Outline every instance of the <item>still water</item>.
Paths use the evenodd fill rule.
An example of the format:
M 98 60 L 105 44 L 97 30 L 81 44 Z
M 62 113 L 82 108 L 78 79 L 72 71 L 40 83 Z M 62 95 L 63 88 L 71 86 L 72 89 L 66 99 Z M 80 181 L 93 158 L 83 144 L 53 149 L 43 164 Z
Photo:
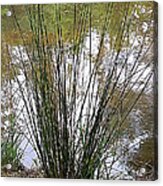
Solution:
M 131 111 L 128 117 L 128 121 L 130 122 L 130 127 L 126 127 L 120 138 L 116 142 L 116 144 L 109 146 L 107 154 L 108 158 L 105 160 L 107 167 L 112 167 L 109 172 L 110 178 L 129 179 L 133 179 L 136 174 L 138 176 L 146 173 L 145 161 L 139 169 L 132 169 L 129 163 L 138 154 L 143 144 L 148 140 L 152 138 L 152 124 L 147 125 L 152 116 L 149 116 L 147 121 L 144 121 L 144 113 L 143 115 L 144 108 L 143 103 L 140 102 L 138 106 Z M 17 76 L 11 81 L 10 85 L 4 87 L 11 90 L 13 96 L 12 99 L 14 104 L 13 109 L 16 115 L 17 121 L 16 121 L 21 130 L 25 132 L 27 138 L 23 138 L 20 146 L 21 150 L 25 148 L 24 155 L 21 161 L 25 167 L 30 168 L 35 167 L 33 160 L 37 160 L 37 156 L 31 144 L 28 142 L 29 134 L 25 124 L 29 122 L 27 111 L 25 107 L 24 100 L 25 99 L 28 105 L 33 107 L 33 112 L 36 113 L 32 94 L 26 87 L 26 79 L 24 75 L 23 68 L 21 67 Z M 139 44 L 137 39 L 133 40 L 132 49 L 126 48 L 122 49 L 119 55 L 113 80 L 117 80 L 118 76 L 117 87 L 120 89 L 124 87 L 127 79 L 131 78 L 125 90 L 131 90 L 136 94 L 140 92 L 145 85 L 148 76 L 152 70 L 152 66 L 151 66 L 142 60 L 141 63 L 135 64 L 135 58 L 137 57 L 138 53 L 136 49 Z M 91 53 L 92 59 L 96 58 L 98 54 L 100 41 L 100 34 L 95 30 L 91 30 L 91 40 L 89 34 L 85 38 L 81 48 L 80 63 L 78 67 L 79 74 L 77 76 L 77 89 L 78 93 L 77 104 L 76 121 L 79 116 L 81 107 L 81 102 L 83 99 L 91 75 L 91 71 L 95 66 L 94 60 L 92 60 L 91 65 L 89 61 L 90 47 L 90 41 L 92 46 Z M 110 39 L 108 34 L 106 34 L 104 40 L 104 52 L 100 60 L 99 70 L 94 82 L 92 80 L 90 85 L 94 90 L 94 94 L 92 100 L 92 105 L 99 103 L 99 97 L 95 96 L 98 90 L 99 84 L 103 84 L 103 79 L 105 79 L 109 70 L 111 71 L 115 67 L 116 51 L 110 48 Z M 29 62 L 28 56 L 23 46 L 12 46 L 10 49 L 10 54 L 12 58 L 11 64 L 18 65 L 22 65 L 23 62 L 27 66 Z M 66 68 L 72 68 L 72 59 L 73 57 L 69 48 L 72 48 L 71 44 L 66 44 L 65 48 L 63 48 L 64 52 L 64 61 L 66 64 Z M 93 107 L 90 107 L 88 97 L 83 110 L 83 116 L 93 112 Z M 144 95 L 145 97 L 152 94 L 152 76 L 147 87 L 144 91 Z M 66 82 L 69 88 L 72 81 L 70 72 L 67 72 L 67 77 Z M 52 58 L 54 63 L 59 50 L 52 53 Z M 151 104 L 149 99 L 149 103 L 147 102 L 144 104 L 147 106 Z M 20 90 L 20 86 L 23 91 L 24 99 Z M 82 122 L 84 125 L 85 118 L 82 116 Z M 128 58 L 125 61 L 125 65 L 123 64 L 124 58 Z M 6 91 L 2 89 L 2 100 L 3 98 L 3 91 Z M 8 125 L 7 119 L 5 124 Z M 130 49 L 133 52 L 129 52 Z M 132 74 L 130 73 L 132 68 Z M 149 114 L 153 111 L 151 110 Z

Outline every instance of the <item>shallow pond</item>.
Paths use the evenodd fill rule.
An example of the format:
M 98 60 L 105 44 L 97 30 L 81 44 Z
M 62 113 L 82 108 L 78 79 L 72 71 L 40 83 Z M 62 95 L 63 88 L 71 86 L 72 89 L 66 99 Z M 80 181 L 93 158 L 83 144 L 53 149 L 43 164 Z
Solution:
M 108 148 L 107 155 L 108 157 L 105 161 L 105 165 L 100 169 L 106 169 L 107 166 L 109 171 L 104 173 L 107 175 L 103 175 L 106 179 L 108 175 L 110 178 L 129 179 L 145 175 L 147 167 L 146 163 L 149 162 L 152 157 L 147 155 L 153 150 L 153 143 L 149 142 L 153 140 L 153 132 L 154 124 L 150 121 L 153 119 L 152 112 L 151 99 L 147 99 L 152 95 L 153 80 L 152 82 L 152 75 L 137 105 L 131 111 L 127 118 L 126 122 L 123 126 L 120 137 L 116 140 L 113 138 L 112 144 Z M 91 107 L 87 97 L 82 113 L 81 125 L 83 125 L 83 130 L 86 118 L 83 116 L 93 113 L 94 106 L 99 104 L 100 98 L 97 93 L 104 84 L 104 81 L 108 75 L 108 72 L 113 70 L 115 68 L 111 84 L 116 81 L 117 94 L 120 95 L 120 90 L 124 90 L 124 85 L 127 92 L 129 89 L 131 93 L 131 97 L 124 98 L 128 104 L 127 107 L 130 107 L 130 99 L 141 92 L 141 91 L 146 84 L 148 77 L 152 70 L 152 66 L 143 61 L 139 63 L 135 63 L 135 59 L 138 54 L 137 49 L 138 45 L 137 40 L 133 41 L 133 47 L 132 52 L 126 48 L 122 49 L 118 57 L 116 67 L 114 62 L 117 55 L 117 52 L 110 48 L 109 39 L 109 35 L 105 35 L 104 42 L 104 50 L 102 55 L 99 60 L 100 62 L 96 76 L 91 81 L 90 86 L 93 93 L 91 99 Z M 27 139 L 31 137 L 29 133 L 30 127 L 27 131 L 26 124 L 29 120 L 25 104 L 25 100 L 27 105 L 33 107 L 33 114 L 37 115 L 33 99 L 34 99 L 32 93 L 26 85 L 28 82 L 28 86 L 32 86 L 31 81 L 27 82 L 23 70 L 23 64 L 28 65 L 29 59 L 25 49 L 23 46 L 11 46 L 9 49 L 12 60 L 10 65 L 17 65 L 19 70 L 18 76 L 11 80 L 10 84 L 6 85 L 2 88 L 2 96 L 3 102 L 7 101 L 5 97 L 5 91 L 11 91 L 13 104 L 13 111 L 17 119 L 16 122 L 19 129 L 25 132 L 26 136 L 22 141 L 20 147 L 21 149 L 25 149 L 23 157 L 21 161 L 25 167 L 30 168 L 34 165 L 33 159 L 37 160 L 37 156 L 32 146 Z M 85 38 L 81 48 L 80 62 L 77 68 L 77 94 L 78 96 L 76 101 L 77 109 L 75 119 L 77 121 L 79 117 L 82 105 L 82 101 L 87 90 L 91 75 L 96 66 L 94 59 L 97 57 L 99 49 L 98 49 L 100 42 L 100 34 L 95 30 L 91 30 L 91 40 L 90 40 L 89 33 Z M 71 54 L 71 44 L 67 44 L 62 50 L 64 50 L 64 63 L 66 63 L 66 69 L 71 69 L 66 72 L 67 93 L 71 89 L 71 85 L 73 81 L 72 75 L 74 64 L 72 64 L 73 59 L 78 57 Z M 52 49 L 52 62 L 55 63 L 57 56 L 60 51 L 54 50 Z M 137 167 L 133 166 L 134 158 L 141 159 L 141 165 Z M 114 102 L 108 105 L 108 110 L 105 111 L 107 116 L 107 114 L 114 109 Z M 149 147 L 149 153 L 147 148 L 145 154 L 143 144 L 147 143 Z M 89 48 L 90 46 L 90 41 L 92 45 L 91 54 L 92 60 L 90 64 L 90 57 L 89 59 L 90 52 Z M 78 135 L 81 131 L 77 131 L 76 136 L 76 140 L 78 140 Z M 9 125 L 9 121 L 5 120 L 4 125 Z M 4 115 L 10 114 L 9 111 L 4 111 Z M 124 65 L 124 58 L 127 59 Z M 64 75 L 64 71 L 60 72 Z M 24 97 L 22 97 L 22 90 Z M 70 100 L 66 101 L 69 103 Z

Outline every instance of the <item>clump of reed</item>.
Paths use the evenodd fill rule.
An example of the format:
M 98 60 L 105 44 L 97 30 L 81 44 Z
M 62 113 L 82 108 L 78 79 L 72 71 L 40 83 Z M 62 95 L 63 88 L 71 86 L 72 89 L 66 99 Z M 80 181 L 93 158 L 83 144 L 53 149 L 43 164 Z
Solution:
M 113 64 L 113 68 L 109 69 L 101 83 L 99 82 L 95 91 L 97 75 L 98 70 L 100 69 L 105 36 L 111 26 L 112 28 L 116 22 L 111 21 L 115 13 L 114 9 L 116 5 L 113 3 L 106 4 L 105 18 L 100 33 L 100 41 L 97 54 L 94 59 L 92 56 L 92 31 L 93 27 L 92 4 L 72 4 L 73 8 L 72 17 L 73 15 L 73 23 L 71 33 L 71 47 L 65 48 L 65 42 L 63 38 L 62 21 L 62 16 L 61 5 L 57 4 L 54 7 L 54 23 L 53 42 L 49 41 L 49 33 L 47 25 L 47 19 L 44 12 L 44 5 L 34 5 L 26 6 L 26 11 L 32 35 L 32 42 L 29 48 L 26 42 L 13 5 L 11 8 L 15 25 L 19 31 L 23 42 L 23 46 L 28 56 L 28 62 L 26 66 L 23 62 L 23 56 L 20 64 L 20 68 L 25 78 L 27 94 L 23 91 L 19 78 L 14 78 L 18 82 L 26 113 L 26 120 L 25 124 L 28 131 L 28 136 L 26 136 L 36 152 L 41 165 L 45 172 L 46 177 L 61 178 L 94 178 L 98 179 L 102 178 L 109 179 L 111 175 L 112 164 L 108 167 L 106 161 L 109 155 L 108 149 L 118 140 L 120 135 L 123 133 L 122 129 L 127 118 L 141 96 L 144 92 L 147 85 L 153 74 L 149 73 L 145 79 L 144 87 L 136 94 L 132 92 L 131 79 L 139 62 L 145 58 L 150 46 L 145 50 L 145 44 L 142 42 L 138 48 L 137 57 L 134 59 L 130 73 L 126 78 L 121 89 L 118 83 L 120 76 L 115 77 L 117 70 L 117 64 L 122 48 L 129 36 L 128 32 L 132 26 L 133 16 L 135 9 L 127 2 L 122 13 L 122 18 L 120 24 L 120 29 L 116 31 L 114 38 L 112 41 L 112 47 L 117 50 L 111 54 L 111 60 Z M 89 76 L 83 92 L 83 96 L 80 96 L 82 92 L 79 88 L 79 77 L 82 73 L 80 69 L 84 39 L 86 35 L 89 35 L 89 53 L 87 57 L 89 65 Z M 126 64 L 129 56 L 132 52 L 134 46 L 130 45 L 125 57 L 124 55 L 120 75 L 126 67 Z M 71 54 L 71 68 L 68 68 L 66 59 L 67 51 Z M 126 99 L 133 96 L 132 100 Z M 142 35 L 145 39 L 145 34 Z M 79 95 L 81 100 L 78 100 Z M 138 83 L 139 77 L 136 81 Z

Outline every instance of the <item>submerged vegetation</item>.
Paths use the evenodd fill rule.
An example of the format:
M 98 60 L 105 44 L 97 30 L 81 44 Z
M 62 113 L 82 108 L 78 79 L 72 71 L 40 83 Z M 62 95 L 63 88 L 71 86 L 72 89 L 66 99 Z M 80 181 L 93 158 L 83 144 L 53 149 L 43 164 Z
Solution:
M 157 178 L 157 165 L 153 164 L 157 157 L 153 152 L 157 147 L 157 131 L 154 132 L 157 123 L 153 122 L 157 116 L 153 114 L 157 107 L 154 97 L 157 93 L 157 53 L 153 53 L 157 46 L 157 5 L 153 2 L 127 2 L 125 3 L 63 4 L 45 5 L 14 5 L 2 7 L 2 89 L 3 93 L 2 106 L 2 142 L 1 146 L 2 154 L 2 164 L 5 168 L 9 163 L 14 167 L 23 167 L 23 157 L 30 149 L 35 155 L 35 166 L 38 171 L 43 171 L 42 176 L 54 178 L 95 179 L 134 179 L 153 180 Z M 147 147 L 151 155 L 144 159 L 144 151 Z M 135 169 L 133 157 L 141 161 Z

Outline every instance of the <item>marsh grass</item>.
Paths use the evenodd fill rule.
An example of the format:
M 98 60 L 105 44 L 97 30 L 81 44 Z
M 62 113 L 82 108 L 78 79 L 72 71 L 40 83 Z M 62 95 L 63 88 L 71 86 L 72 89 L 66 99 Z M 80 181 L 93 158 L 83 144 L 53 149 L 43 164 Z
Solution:
M 66 49 L 64 35 L 64 27 L 63 23 L 64 17 L 62 5 L 58 4 L 53 7 L 53 32 L 49 40 L 49 29 L 47 25 L 48 20 L 45 13 L 45 5 L 33 5 L 25 7 L 25 13 L 29 24 L 32 42 L 29 48 L 26 40 L 14 6 L 11 6 L 13 22 L 20 35 L 21 40 L 28 57 L 28 65 L 23 64 L 23 56 L 21 56 L 20 64 L 20 68 L 25 78 L 26 95 L 19 79 L 16 75 L 15 80 L 18 84 L 19 88 L 26 112 L 26 120 L 25 125 L 29 134 L 26 137 L 36 152 L 42 168 L 43 168 L 47 177 L 59 178 L 108 179 L 114 177 L 111 174 L 112 164 L 108 166 L 106 162 L 109 155 L 108 150 L 117 143 L 126 125 L 126 121 L 128 117 L 147 87 L 153 75 L 153 71 L 146 75 L 143 86 L 137 86 L 138 93 L 133 92 L 131 84 L 131 79 L 137 71 L 139 65 L 145 58 L 152 45 L 146 45 L 144 40 L 147 36 L 146 32 L 142 34 L 144 39 L 137 48 L 137 53 L 129 73 L 126 78 L 121 87 L 119 87 L 119 80 L 123 70 L 128 67 L 126 65 L 129 57 L 135 48 L 133 44 L 129 44 L 127 53 L 123 58 L 120 73 L 116 77 L 117 69 L 117 63 L 120 57 L 122 48 L 127 46 L 130 35 L 130 30 L 134 29 L 136 22 L 134 18 L 134 14 L 137 10 L 129 3 L 125 3 L 121 11 L 122 19 L 119 19 L 119 23 L 114 22 L 115 13 L 115 9 L 119 7 L 114 3 L 108 3 L 103 14 L 103 23 L 100 29 L 100 40 L 97 54 L 93 59 L 92 44 L 92 33 L 94 22 L 94 18 L 92 15 L 92 4 L 71 4 L 72 13 L 71 24 L 69 39 L 71 46 Z M 110 30 L 116 26 L 120 26 L 115 31 L 114 36 L 111 41 L 111 46 L 115 52 L 112 52 L 110 60 L 113 64 L 113 68 L 109 69 L 101 82 L 98 83 L 96 91 L 95 86 L 102 62 L 105 36 Z M 89 35 L 89 53 L 87 57 L 89 65 L 89 75 L 81 97 L 80 104 L 78 98 L 82 92 L 79 87 L 80 81 L 79 77 L 84 78 L 79 68 L 82 63 L 82 54 L 85 35 Z M 69 69 L 66 63 L 66 57 L 69 51 L 72 61 Z M 149 60 L 144 68 L 144 71 L 152 63 Z M 14 67 L 11 73 L 16 74 L 16 70 Z M 134 83 L 139 82 L 139 76 Z M 87 114 L 84 113 L 87 108 Z

